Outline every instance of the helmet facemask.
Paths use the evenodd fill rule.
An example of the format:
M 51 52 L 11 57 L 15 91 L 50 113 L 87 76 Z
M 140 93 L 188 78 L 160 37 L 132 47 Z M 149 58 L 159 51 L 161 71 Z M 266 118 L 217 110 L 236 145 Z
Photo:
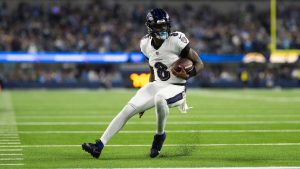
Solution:
M 161 40 L 166 40 L 169 36 L 170 32 L 170 28 L 169 24 L 168 24 L 164 22 L 163 23 L 150 25 L 148 26 L 147 24 L 148 30 L 148 31 L 152 37 L 154 37 Z

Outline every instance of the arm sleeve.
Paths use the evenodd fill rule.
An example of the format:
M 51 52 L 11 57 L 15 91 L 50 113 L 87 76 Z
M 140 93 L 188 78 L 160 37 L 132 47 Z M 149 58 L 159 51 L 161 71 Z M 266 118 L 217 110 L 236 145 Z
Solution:
M 188 43 L 181 51 L 179 56 L 182 58 L 186 58 L 188 56 L 190 48 L 190 46 Z

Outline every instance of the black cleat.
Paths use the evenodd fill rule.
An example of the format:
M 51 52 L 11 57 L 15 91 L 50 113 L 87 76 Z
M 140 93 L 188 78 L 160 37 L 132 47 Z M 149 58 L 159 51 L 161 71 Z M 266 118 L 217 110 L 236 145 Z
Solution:
M 102 144 L 101 140 L 96 140 L 96 144 L 90 143 L 83 143 L 82 145 L 82 149 L 89 153 L 95 158 L 99 158 L 100 155 L 102 150 L 104 147 L 103 142 Z
M 150 152 L 150 157 L 153 158 L 159 155 L 160 153 L 160 151 L 166 138 L 166 134 L 164 133 L 161 135 L 156 134 L 154 137 L 154 138 Z

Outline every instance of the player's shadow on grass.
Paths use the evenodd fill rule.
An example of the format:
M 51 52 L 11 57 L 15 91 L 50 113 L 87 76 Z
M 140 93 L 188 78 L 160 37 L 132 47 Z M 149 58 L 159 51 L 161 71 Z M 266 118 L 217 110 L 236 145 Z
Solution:
M 153 159 L 168 158 L 173 158 L 178 157 L 191 156 L 193 153 L 197 148 L 198 147 L 188 146 L 188 145 L 186 146 L 176 147 L 175 149 L 173 148 L 162 150 L 161 154 L 157 157 Z M 134 159 L 135 160 L 140 159 L 138 160 L 151 159 L 148 153 L 141 153 L 137 154 L 131 153 L 127 153 L 129 154 L 101 154 L 101 157 L 98 159 L 101 160 L 129 160 L 129 161 Z M 82 154 L 84 154 L 84 156 L 86 156 L 89 157 L 84 159 L 92 159 L 92 157 L 88 154 L 85 152 L 79 155 L 82 160 Z
M 129 161 L 134 160 L 132 161 L 140 160 L 151 159 L 148 153 L 146 154 L 129 154 L 123 155 L 125 154 L 113 155 L 104 155 L 99 158 L 99 160 L 104 160 L 102 161 L 110 160 L 108 161 L 117 160 L 124 160 Z M 182 157 L 187 156 L 191 156 L 193 151 L 191 147 L 183 147 L 181 148 L 177 148 L 176 150 L 165 152 L 163 152 L 157 157 L 153 159 L 169 158 Z M 92 159 L 92 157 L 90 155 L 88 158 L 84 158 L 88 160 Z M 81 158 L 82 160 L 82 155 Z
M 197 147 L 189 146 L 182 146 L 175 149 L 176 150 L 166 152 L 161 154 L 159 157 L 160 158 L 165 158 L 176 157 L 187 156 L 191 156 L 194 151 L 195 151 Z
M 107 161 L 111 161 L 116 160 L 116 161 L 120 160 L 133 161 L 139 160 L 143 160 L 147 158 L 150 158 L 148 154 L 147 155 L 143 154 L 144 155 L 138 154 L 139 155 L 135 154 L 130 154 L 126 155 L 115 155 L 103 156 L 98 159 L 100 160 Z
M 246 163 L 252 162 L 256 162 L 263 161 L 272 160 L 267 158 L 263 158 L 259 156 L 257 157 L 230 157 L 232 158 L 227 157 L 218 159 L 220 160 L 234 162 L 248 162 Z
M 252 163 L 263 162 L 272 160 L 272 161 L 276 160 L 274 157 L 274 159 L 266 157 L 263 157 L 259 155 L 254 155 L 250 156 L 249 154 L 231 155 L 226 155 L 222 154 L 221 156 L 217 155 L 212 156 L 210 155 L 204 155 L 199 156 L 198 160 L 211 161 L 220 161 L 234 163 Z

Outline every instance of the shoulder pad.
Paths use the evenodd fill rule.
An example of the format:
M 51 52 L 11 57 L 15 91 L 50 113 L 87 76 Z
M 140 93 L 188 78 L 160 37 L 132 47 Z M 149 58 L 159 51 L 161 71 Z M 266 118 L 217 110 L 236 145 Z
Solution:
M 178 31 L 176 32 L 172 32 L 176 34 L 177 37 L 178 35 L 179 40 L 183 42 L 184 43 L 188 43 L 189 42 L 184 33 Z

